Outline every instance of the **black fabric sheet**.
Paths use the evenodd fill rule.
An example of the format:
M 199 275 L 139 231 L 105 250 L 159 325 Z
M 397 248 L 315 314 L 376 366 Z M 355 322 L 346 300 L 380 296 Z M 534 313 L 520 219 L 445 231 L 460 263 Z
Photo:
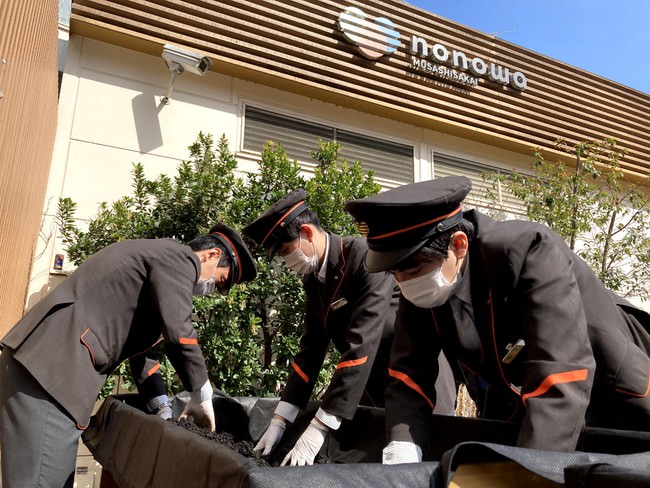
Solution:
M 230 449 L 142 411 L 135 394 L 106 399 L 82 437 L 95 458 L 110 472 L 120 488 L 166 487 L 203 488 L 211 487 L 238 488 L 295 488 L 299 486 L 312 486 L 316 488 L 435 488 L 448 486 L 458 466 L 462 464 L 511 461 L 536 474 L 569 488 L 650 486 L 650 433 L 586 428 L 581 435 L 580 447 L 584 452 L 565 453 L 533 450 L 513 447 L 516 436 L 516 426 L 510 423 L 433 415 L 431 443 L 426 449 L 425 463 L 388 466 L 381 465 L 381 451 L 385 444 L 383 409 L 360 407 L 353 421 L 344 422 L 339 430 L 330 434 L 320 453 L 334 463 L 302 467 L 261 467 Z M 256 442 L 264 432 L 278 400 L 257 398 L 233 398 L 217 393 L 213 399 L 219 431 L 231 432 L 236 439 Z M 313 401 L 287 430 L 276 452 L 293 446 L 320 404 Z M 174 416 L 180 414 L 187 397 L 180 396 L 173 400 Z
M 589 468 L 596 468 L 603 473 L 615 474 L 623 481 L 627 475 L 634 479 L 637 474 L 645 472 L 646 476 L 650 475 L 650 451 L 633 454 L 619 455 L 602 453 L 541 451 L 489 443 L 467 442 L 458 445 L 444 454 L 441 465 L 440 480 L 440 486 L 446 486 L 453 477 L 454 472 L 459 465 L 477 463 L 511 461 L 516 463 L 525 469 L 560 485 L 578 487 L 589 487 L 591 473 Z M 568 471 L 572 472 L 569 484 L 565 478 Z M 619 484 L 613 484 L 609 486 L 618 488 Z
M 82 436 L 84 442 L 98 462 L 109 471 L 120 488 L 166 487 L 213 487 L 238 488 L 243 486 L 248 472 L 254 464 L 228 448 L 209 441 L 174 424 L 143 412 L 116 398 L 109 397 L 103 404 Z
M 650 470 L 647 469 L 643 470 L 641 466 L 627 467 L 605 464 L 586 464 L 588 465 L 570 466 L 565 471 L 565 486 L 568 488 L 637 488 L 650 487 Z M 650 453 L 646 453 L 649 457 Z
M 299 467 L 265 468 L 252 469 L 249 473 L 247 488 L 300 488 L 304 487 L 315 488 L 404 488 L 411 487 L 434 488 L 441 485 L 436 484 L 433 474 L 438 469 L 438 463 L 428 462 L 406 465 L 386 466 L 379 464 L 330 464 Z

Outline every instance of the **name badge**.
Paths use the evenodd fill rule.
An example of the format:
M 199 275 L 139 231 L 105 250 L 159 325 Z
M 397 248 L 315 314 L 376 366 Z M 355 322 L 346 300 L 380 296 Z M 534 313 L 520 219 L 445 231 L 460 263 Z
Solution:
M 502 362 L 505 364 L 509 364 L 512 362 L 525 346 L 525 342 L 523 339 L 519 339 L 515 344 L 508 344 L 506 347 L 507 354 L 503 357 Z
M 331 303 L 330 307 L 332 310 L 336 310 L 346 305 L 348 302 L 346 298 L 341 298 Z

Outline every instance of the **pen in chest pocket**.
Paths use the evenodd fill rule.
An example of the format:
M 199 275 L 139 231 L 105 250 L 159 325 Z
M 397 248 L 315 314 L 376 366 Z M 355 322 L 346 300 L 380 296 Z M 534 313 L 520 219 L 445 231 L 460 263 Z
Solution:
M 332 310 L 336 310 L 346 305 L 348 302 L 345 298 L 341 298 L 336 300 L 329 305 Z

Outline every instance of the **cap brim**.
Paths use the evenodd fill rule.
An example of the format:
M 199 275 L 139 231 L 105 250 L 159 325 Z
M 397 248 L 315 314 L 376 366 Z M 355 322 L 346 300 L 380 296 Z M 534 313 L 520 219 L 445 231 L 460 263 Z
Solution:
M 411 247 L 396 250 L 378 252 L 368 248 L 364 263 L 365 267 L 368 272 L 376 272 L 385 271 L 393 268 L 405 259 L 409 257 L 422 248 L 426 241 L 423 241 Z
M 231 263 L 230 270 L 230 277 L 229 282 L 226 288 L 226 292 L 227 294 L 230 290 L 235 284 L 236 278 L 235 279 L 236 267 L 232 264 Z
M 279 241 L 277 240 L 270 246 L 266 247 L 267 257 L 267 261 L 271 261 L 276 253 L 279 246 Z

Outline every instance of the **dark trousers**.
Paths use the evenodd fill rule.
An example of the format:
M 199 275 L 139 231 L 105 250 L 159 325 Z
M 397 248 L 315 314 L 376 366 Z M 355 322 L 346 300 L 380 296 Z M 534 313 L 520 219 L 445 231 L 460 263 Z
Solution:
M 21 364 L 14 359 L 7 350 L 0 354 L 0 446 L 2 454 L 2 485 L 6 488 L 68 488 L 73 486 L 78 441 L 82 431 L 78 430 L 74 421 L 67 414 L 38 383 Z

